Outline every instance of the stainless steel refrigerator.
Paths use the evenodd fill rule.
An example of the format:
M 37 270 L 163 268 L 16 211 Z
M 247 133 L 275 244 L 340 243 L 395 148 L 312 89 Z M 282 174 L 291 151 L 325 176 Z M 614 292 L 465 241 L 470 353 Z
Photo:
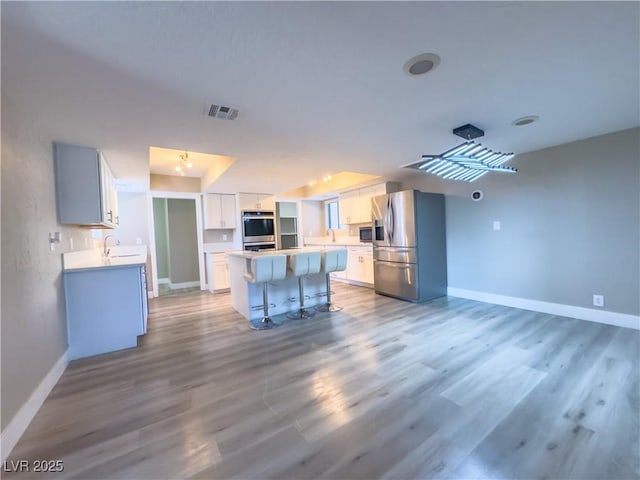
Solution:
M 373 197 L 372 202 L 374 272 L 374 288 L 377 293 L 415 302 L 422 302 L 446 295 L 447 282 L 445 213 L 444 195 L 410 190 Z

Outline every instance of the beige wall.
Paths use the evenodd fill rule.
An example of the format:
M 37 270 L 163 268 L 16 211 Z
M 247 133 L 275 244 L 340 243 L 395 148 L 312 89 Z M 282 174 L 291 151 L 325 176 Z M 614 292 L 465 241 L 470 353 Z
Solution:
M 90 248 L 92 244 L 88 228 L 60 226 L 57 222 L 53 163 L 52 138 L 48 137 L 35 118 L 22 122 L 8 96 L 3 93 L 2 102 L 1 196 L 2 216 L 1 249 L 1 277 L 2 291 L 1 314 L 1 425 L 3 430 L 67 348 L 65 307 L 62 283 L 62 268 L 61 253 L 70 249 L 70 237 L 76 250 Z M 61 231 L 62 241 L 52 253 L 49 248 L 48 235 L 55 231 Z
M 150 189 L 153 191 L 180 192 L 188 192 L 197 193 L 201 191 L 201 182 L 200 178 L 194 177 L 188 177 L 151 174 L 150 177 Z

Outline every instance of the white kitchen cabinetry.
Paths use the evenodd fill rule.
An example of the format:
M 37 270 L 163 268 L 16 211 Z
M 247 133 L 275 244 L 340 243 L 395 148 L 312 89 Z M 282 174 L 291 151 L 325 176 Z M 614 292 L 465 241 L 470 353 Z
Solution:
M 271 194 L 249 193 L 239 193 L 239 203 L 241 211 L 275 211 L 275 196 Z
M 360 223 L 360 213 L 359 190 L 353 190 L 339 195 L 339 224 L 344 225 Z
M 119 216 L 117 202 L 117 193 L 112 172 L 103 156 L 94 148 L 54 143 L 54 156 L 57 208 L 60 224 L 86 225 L 96 227 L 117 228 L 119 221 Z
M 206 253 L 206 260 L 208 284 L 208 290 L 212 293 L 229 290 L 230 286 L 230 281 L 228 261 L 227 255 L 223 253 Z
M 204 229 L 235 229 L 237 224 L 236 205 L 235 196 L 227 194 L 204 194 Z
M 278 233 L 277 238 L 277 249 L 285 249 L 296 248 L 298 245 L 298 227 L 297 206 L 295 202 L 276 202 L 276 220 L 277 224 L 276 229 Z
M 371 223 L 371 201 L 372 197 L 389 193 L 396 190 L 396 184 L 390 183 L 383 183 L 346 192 L 339 195 L 339 216 L 340 224 L 345 225 L 363 223 Z
M 350 247 L 348 250 L 348 255 L 347 280 L 372 285 L 373 283 L 373 253 L 371 247 Z

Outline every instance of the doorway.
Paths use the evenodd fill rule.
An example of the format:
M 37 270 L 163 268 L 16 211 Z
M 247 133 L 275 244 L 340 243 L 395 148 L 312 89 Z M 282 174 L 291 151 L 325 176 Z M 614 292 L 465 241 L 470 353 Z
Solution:
M 186 194 L 176 196 L 152 192 L 151 201 L 152 226 L 153 238 L 152 242 L 153 286 L 154 296 L 175 294 L 204 289 L 201 231 L 202 231 L 202 220 L 200 212 L 201 204 L 199 196 Z

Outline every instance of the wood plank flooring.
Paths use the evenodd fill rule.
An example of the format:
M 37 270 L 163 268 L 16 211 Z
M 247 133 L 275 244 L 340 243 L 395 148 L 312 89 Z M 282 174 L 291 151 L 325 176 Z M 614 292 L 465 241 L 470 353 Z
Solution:
M 335 299 L 345 310 L 334 314 L 319 313 L 311 320 L 291 321 L 276 330 L 260 332 L 249 330 L 245 320 L 231 308 L 229 294 L 214 295 L 199 292 L 151 300 L 148 332 L 139 348 L 71 363 L 8 460 L 63 459 L 65 471 L 55 474 L 4 473 L 3 478 L 136 479 L 213 478 L 334 479 L 407 478 L 523 478 L 640 479 L 640 332 L 632 330 L 449 297 L 418 306 L 374 294 L 371 290 L 334 282 Z

